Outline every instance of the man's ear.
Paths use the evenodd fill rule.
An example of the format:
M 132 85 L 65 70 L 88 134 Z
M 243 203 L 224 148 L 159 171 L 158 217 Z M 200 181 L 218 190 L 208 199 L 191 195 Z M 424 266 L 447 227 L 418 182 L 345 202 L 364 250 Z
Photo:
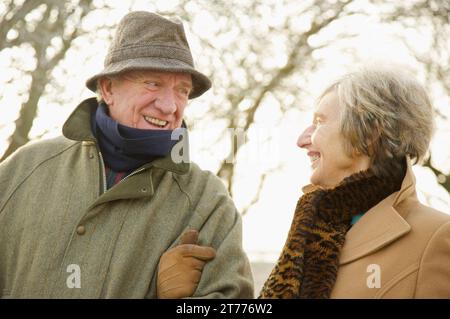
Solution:
M 98 86 L 103 99 L 106 103 L 107 105 L 111 106 L 113 102 L 112 94 L 112 80 L 109 78 L 105 77 L 101 77 L 98 81 Z

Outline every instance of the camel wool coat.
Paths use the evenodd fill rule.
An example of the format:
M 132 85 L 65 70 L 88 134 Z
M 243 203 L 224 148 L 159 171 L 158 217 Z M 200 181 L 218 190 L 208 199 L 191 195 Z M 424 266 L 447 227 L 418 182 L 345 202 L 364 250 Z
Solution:
M 345 243 L 341 252 L 339 269 L 336 282 L 331 293 L 331 298 L 450 298 L 450 215 L 438 211 L 422 204 L 418 201 L 415 188 L 415 179 L 409 159 L 407 171 L 400 190 L 392 194 L 367 211 L 362 217 L 347 233 Z M 303 191 L 311 191 L 313 187 L 307 186 Z

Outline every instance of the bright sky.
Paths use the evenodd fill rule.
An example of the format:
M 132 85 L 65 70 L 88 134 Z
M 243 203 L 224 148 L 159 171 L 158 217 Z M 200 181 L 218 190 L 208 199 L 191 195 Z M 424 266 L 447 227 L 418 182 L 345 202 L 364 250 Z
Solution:
M 234 200 L 239 210 L 245 207 L 256 193 L 260 174 L 266 170 L 280 166 L 282 167 L 268 177 L 259 201 L 251 208 L 243 220 L 244 247 L 252 260 L 261 260 L 274 261 L 282 248 L 290 225 L 296 202 L 301 194 L 301 187 L 309 182 L 310 164 L 305 152 L 297 148 L 296 141 L 299 134 L 312 118 L 311 112 L 313 100 L 299 102 L 299 107 L 291 110 L 283 116 L 271 103 L 276 103 L 268 98 L 257 116 L 257 125 L 248 132 L 249 146 L 238 158 L 239 173 L 236 177 L 237 189 Z M 56 72 L 61 88 L 48 88 L 50 96 L 60 95 L 65 103 L 61 106 L 44 98 L 40 104 L 39 115 L 34 124 L 31 135 L 36 136 L 47 130 L 46 138 L 58 135 L 61 127 L 67 117 L 79 101 L 93 95 L 82 85 L 86 79 L 101 69 L 108 44 L 106 40 L 108 34 L 98 34 L 95 43 L 80 39 L 75 45 L 84 49 L 69 52 L 63 64 Z M 355 63 L 341 48 L 350 47 L 356 50 L 356 55 L 360 61 L 387 61 L 401 63 L 413 69 L 417 68 L 417 64 L 400 40 L 394 36 L 392 30 L 364 18 L 356 18 L 349 21 L 346 27 L 350 30 L 357 30 L 359 35 L 321 53 L 325 62 L 317 71 L 309 84 L 312 96 L 316 96 L 329 81 L 346 70 Z M 15 56 L 23 63 L 28 63 L 29 68 L 33 68 L 33 61 L 22 49 L 5 50 L 0 55 L 0 76 L 0 154 L 6 147 L 6 140 L 14 128 L 11 124 L 17 116 L 21 100 L 20 94 L 27 91 L 28 78 L 5 85 L 17 72 L 11 65 L 11 57 Z M 216 171 L 219 160 L 228 154 L 229 140 L 223 138 L 206 152 L 202 148 L 223 135 L 219 125 L 211 127 L 208 123 L 201 123 L 196 131 L 190 132 L 191 152 L 192 159 L 205 169 Z M 450 195 L 438 186 L 432 173 L 427 169 L 415 167 L 420 198 L 434 207 L 450 212 Z M 442 124 L 433 141 L 434 155 L 437 164 L 445 170 L 450 170 L 449 162 L 450 150 L 440 147 L 448 138 L 448 131 Z M 190 27 L 207 33 L 212 21 L 206 12 L 187 29 L 195 60 L 201 54 L 194 37 L 190 32 Z M 114 5 L 117 9 L 108 15 L 108 20 L 113 26 L 127 11 L 129 6 L 118 0 Z M 201 105 L 212 97 L 207 93 L 187 109 L 185 116 L 193 118 L 202 113 Z M 157 3 L 160 9 L 169 10 L 178 2 L 165 0 Z M 136 1 L 135 9 L 151 9 L 146 1 Z M 411 33 L 415 43 L 421 43 L 425 46 L 427 39 Z M 273 64 L 283 64 L 282 57 L 273 56 Z M 106 18 L 92 16 L 90 24 Z M 334 30 L 324 36 L 334 37 Z M 72 70 L 67 74 L 62 73 L 62 69 Z M 443 104 L 447 100 L 439 100 L 434 103 Z M 269 137 L 273 139 L 269 142 L 263 142 Z M 303 106 L 311 106 L 306 111 Z M 426 198 L 432 194 L 433 199 Z

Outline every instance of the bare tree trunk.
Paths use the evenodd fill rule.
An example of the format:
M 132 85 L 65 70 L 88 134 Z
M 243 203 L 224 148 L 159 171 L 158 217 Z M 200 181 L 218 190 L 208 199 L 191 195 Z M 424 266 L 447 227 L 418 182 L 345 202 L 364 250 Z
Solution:
M 29 133 L 31 129 L 35 118 L 37 114 L 38 104 L 46 86 L 50 81 L 52 71 L 65 56 L 73 41 L 79 34 L 77 25 L 69 35 L 65 35 L 66 25 L 67 19 L 74 13 L 74 9 L 69 9 L 65 6 L 65 2 L 53 3 L 48 1 L 46 9 L 41 20 L 37 24 L 35 34 L 26 33 L 23 21 L 19 21 L 38 6 L 36 6 L 37 1 L 26 1 L 19 9 L 15 9 L 14 14 L 9 20 L 3 19 L 0 24 L 6 26 L 13 28 L 16 22 L 20 24 L 18 27 L 19 36 L 10 42 L 7 41 L 6 36 L 8 30 L 3 30 L 0 34 L 0 48 L 3 48 L 23 43 L 30 43 L 35 50 L 35 56 L 37 61 L 36 67 L 31 73 L 32 80 L 27 101 L 22 104 L 19 116 L 15 123 L 15 129 L 9 140 L 9 144 L 6 150 L 0 159 L 0 163 L 17 149 L 29 141 Z M 60 37 L 63 44 L 61 48 L 50 58 L 46 56 L 46 50 L 51 44 L 52 37 Z M 92 0 L 82 0 L 78 3 L 82 10 L 79 19 L 79 24 L 91 9 Z M 58 14 L 56 21 L 52 23 L 47 22 L 51 12 L 57 8 Z
M 19 116 L 15 122 L 16 127 L 10 138 L 10 142 L 0 161 L 1 162 L 21 146 L 27 143 L 29 139 L 28 135 L 32 127 L 33 121 L 36 116 L 38 103 L 47 82 L 46 78 L 43 74 L 41 69 L 38 68 L 33 71 L 31 87 L 27 101 L 22 104 Z
M 15 4 L 13 0 L 10 0 L 9 4 L 3 17 L 0 21 L 0 50 L 3 50 L 5 48 L 20 44 L 24 36 L 25 30 L 24 17 L 29 13 L 39 6 L 46 3 L 45 1 L 37 1 L 29 0 L 25 1 L 22 5 L 18 6 Z M 18 33 L 18 37 L 13 40 L 8 40 L 7 37 L 8 32 L 14 28 Z
M 320 17 L 314 21 L 308 31 L 300 35 L 292 47 L 292 49 L 288 56 L 285 66 L 278 70 L 268 83 L 262 86 L 259 93 L 255 99 L 252 105 L 247 111 L 244 129 L 245 133 L 254 122 L 255 115 L 263 100 L 267 93 L 276 89 L 281 85 L 283 80 L 290 76 L 293 72 L 301 69 L 305 61 L 311 58 L 313 49 L 308 43 L 308 39 L 319 32 L 333 21 L 339 18 L 342 15 L 344 8 L 354 0 L 349 0 L 338 3 L 334 9 L 334 14 L 326 19 L 320 19 Z M 226 182 L 229 193 L 232 197 L 232 191 L 234 172 L 235 171 L 234 164 L 224 161 L 216 174 Z M 240 147 L 245 144 L 238 144 L 232 148 L 228 157 L 229 158 L 235 159 Z M 237 109 L 239 104 L 245 97 L 245 91 L 239 98 L 234 99 L 233 108 Z M 230 123 L 229 128 L 234 128 L 235 120 L 234 118 Z

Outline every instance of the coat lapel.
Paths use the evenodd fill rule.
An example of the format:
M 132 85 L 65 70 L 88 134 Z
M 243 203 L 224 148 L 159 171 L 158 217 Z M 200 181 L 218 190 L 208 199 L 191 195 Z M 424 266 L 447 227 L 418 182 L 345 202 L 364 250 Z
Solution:
M 393 194 L 384 200 L 367 212 L 347 233 L 345 243 L 341 252 L 340 261 L 340 265 L 348 263 L 372 253 L 395 241 L 410 231 L 410 226 L 392 206 L 389 202 L 392 202 Z
M 417 200 L 415 189 L 415 178 L 412 169 L 411 161 L 407 157 L 407 168 L 405 176 L 399 191 L 392 194 L 373 207 L 361 217 L 361 219 L 347 232 L 345 243 L 341 252 L 340 259 L 340 265 L 346 264 L 373 253 L 400 238 L 409 232 L 411 228 L 402 216 L 400 211 L 397 208 L 405 203 L 407 199 Z M 307 193 L 315 190 L 319 187 L 310 184 L 302 188 L 303 192 Z
M 410 160 L 408 158 L 407 163 L 407 171 L 400 190 L 392 194 L 379 203 L 363 215 L 361 219 L 349 230 L 346 236 L 346 240 L 340 256 L 340 265 L 346 264 L 368 255 L 384 247 L 400 238 L 409 232 L 411 229 L 410 225 L 406 222 L 397 208 L 403 204 L 407 198 L 416 198 L 415 187 L 415 181 Z

